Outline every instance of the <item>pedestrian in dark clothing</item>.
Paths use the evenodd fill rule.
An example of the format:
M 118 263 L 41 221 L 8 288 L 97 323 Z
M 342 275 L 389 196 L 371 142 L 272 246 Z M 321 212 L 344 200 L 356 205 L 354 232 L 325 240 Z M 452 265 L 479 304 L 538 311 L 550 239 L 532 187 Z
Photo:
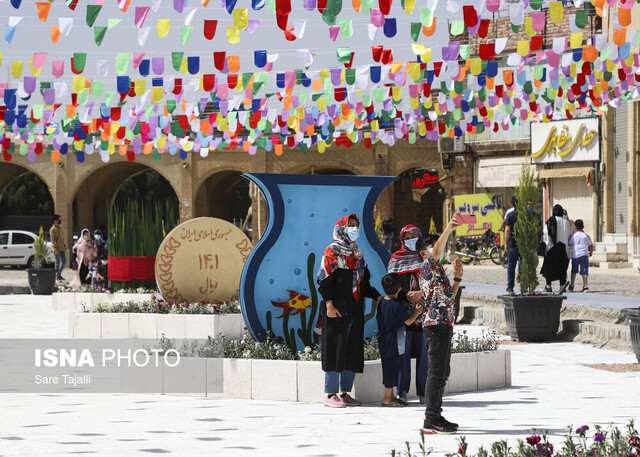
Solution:
M 322 367 L 325 372 L 325 391 L 327 395 L 325 406 L 333 407 L 358 406 L 362 404 L 348 395 L 352 389 L 355 373 L 362 373 L 364 368 L 364 297 L 381 300 L 381 295 L 370 284 L 370 274 L 363 254 L 356 242 L 359 235 L 360 222 L 356 214 L 352 214 L 342 218 L 336 223 L 333 234 L 333 241 L 325 250 L 322 257 L 320 269 L 317 276 L 319 291 L 324 300 L 321 304 L 322 320 Z
M 545 292 L 552 292 L 551 282 L 558 280 L 561 286 L 559 292 L 561 295 L 565 290 L 568 285 L 567 280 L 567 272 L 570 256 L 569 239 L 572 233 L 569 221 L 563 218 L 563 206 L 556 204 L 553 209 L 553 215 L 546 221 L 544 229 L 544 240 L 546 244 L 546 253 L 541 271 L 546 280 Z
M 514 196 L 511 201 L 513 208 L 507 216 L 505 224 L 505 249 L 508 255 L 507 278 L 507 293 L 513 293 L 515 284 L 516 274 L 515 272 L 517 263 L 520 259 L 520 253 L 516 243 L 514 234 L 515 227 L 518 217 L 518 212 L 515 206 L 517 202 L 516 198 Z

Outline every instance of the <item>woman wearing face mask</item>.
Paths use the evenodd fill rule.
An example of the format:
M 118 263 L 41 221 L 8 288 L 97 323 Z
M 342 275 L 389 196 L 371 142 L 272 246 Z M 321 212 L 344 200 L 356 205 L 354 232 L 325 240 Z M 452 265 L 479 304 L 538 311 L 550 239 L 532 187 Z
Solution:
M 558 280 L 561 286 L 559 292 L 560 294 L 564 293 L 568 285 L 567 280 L 567 271 L 569 264 L 570 253 L 569 249 L 569 239 L 571 235 L 571 227 L 568 221 L 563 218 L 563 209 L 561 205 L 557 204 L 553 208 L 552 216 L 546 221 L 543 231 L 543 239 L 546 244 L 546 253 L 541 271 L 546 280 L 545 292 L 552 292 L 551 282 Z
M 101 230 L 97 228 L 94 232 L 94 238 L 97 248 L 97 252 L 98 258 L 102 259 L 106 259 L 108 256 L 107 247 L 107 243 L 105 239 Z
M 321 266 L 317 276 L 319 291 L 324 300 L 321 304 L 322 316 L 322 332 L 321 336 L 322 354 L 322 367 L 325 374 L 325 406 L 340 408 L 347 406 L 358 406 L 362 404 L 348 394 L 352 389 L 355 373 L 362 373 L 364 366 L 364 350 L 363 346 L 365 298 L 373 298 L 379 301 L 381 297 L 377 290 L 370 285 L 370 274 L 363 254 L 357 243 L 360 222 L 356 214 L 352 214 L 338 220 L 333 231 L 333 242 L 325 249 L 321 261 Z
M 401 249 L 392 254 L 388 267 L 388 273 L 398 273 L 402 279 L 403 287 L 398 300 L 411 314 L 415 305 L 424 303 L 418 281 L 418 273 L 424 260 L 416 250 L 416 243 L 422 234 L 419 228 L 414 225 L 407 225 L 400 231 Z M 422 404 L 424 400 L 428 364 L 428 360 L 422 328 L 422 315 L 412 324 L 406 326 L 405 347 L 399 374 L 397 393 L 400 401 L 406 403 L 411 381 L 411 358 L 414 353 L 416 360 L 416 392 Z
M 95 242 L 91 237 L 90 231 L 86 228 L 82 230 L 80 237 L 73 248 L 76 253 L 76 259 L 78 266 L 75 276 L 69 285 L 73 288 L 77 288 L 83 284 L 90 284 L 91 279 L 86 279 L 89 268 L 93 259 L 97 254 L 97 248 Z

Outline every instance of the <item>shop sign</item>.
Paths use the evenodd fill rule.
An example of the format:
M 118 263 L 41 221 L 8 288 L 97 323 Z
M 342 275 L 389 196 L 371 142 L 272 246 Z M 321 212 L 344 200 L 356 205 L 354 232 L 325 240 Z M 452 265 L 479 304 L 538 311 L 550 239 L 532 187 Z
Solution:
M 502 223 L 503 215 L 502 193 L 483 193 L 479 194 L 458 195 L 454 196 L 454 203 L 455 211 L 461 214 L 475 214 L 477 223 L 468 225 L 462 225 L 456 229 L 457 236 L 476 235 L 482 235 L 486 230 L 490 229 L 494 232 L 497 232 Z
M 531 155 L 533 163 L 550 163 L 600 161 L 600 147 L 598 129 L 598 119 L 590 118 L 544 123 L 531 124 Z
M 412 188 L 417 190 L 431 187 L 439 183 L 439 176 L 437 171 L 429 171 L 423 169 L 419 170 L 414 170 L 411 174 Z

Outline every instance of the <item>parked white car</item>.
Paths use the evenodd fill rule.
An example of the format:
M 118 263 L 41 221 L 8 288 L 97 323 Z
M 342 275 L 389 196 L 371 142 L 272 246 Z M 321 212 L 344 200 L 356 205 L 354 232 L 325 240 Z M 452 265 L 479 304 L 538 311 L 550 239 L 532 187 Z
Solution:
M 36 234 L 28 231 L 14 230 L 9 230 L 5 231 L 0 231 L 0 265 L 4 265 L 21 266 L 31 268 L 34 259 L 33 254 L 34 248 L 33 244 L 37 237 Z M 55 261 L 51 241 L 46 242 L 49 251 L 46 257 L 46 264 L 53 264 Z

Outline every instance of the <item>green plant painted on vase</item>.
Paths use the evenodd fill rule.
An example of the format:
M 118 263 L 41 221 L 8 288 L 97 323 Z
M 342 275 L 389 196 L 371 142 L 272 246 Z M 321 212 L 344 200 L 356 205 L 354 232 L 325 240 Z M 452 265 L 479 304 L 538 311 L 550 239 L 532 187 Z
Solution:
M 290 300 L 286 302 L 271 301 L 273 306 L 284 311 L 275 319 L 282 319 L 282 326 L 285 343 L 295 355 L 298 351 L 296 340 L 296 331 L 304 347 L 316 348 L 319 344 L 321 330 L 321 319 L 318 311 L 320 304 L 314 275 L 315 253 L 310 253 L 307 260 L 307 276 L 311 298 L 290 290 Z M 364 324 L 375 317 L 378 303 L 374 300 L 370 300 L 370 311 L 364 315 Z M 271 311 L 267 311 L 266 316 L 267 323 L 266 328 L 269 333 L 273 335 L 273 316 Z M 301 324 L 298 329 L 289 327 L 289 317 L 299 315 Z M 365 300 L 365 311 L 367 306 Z

